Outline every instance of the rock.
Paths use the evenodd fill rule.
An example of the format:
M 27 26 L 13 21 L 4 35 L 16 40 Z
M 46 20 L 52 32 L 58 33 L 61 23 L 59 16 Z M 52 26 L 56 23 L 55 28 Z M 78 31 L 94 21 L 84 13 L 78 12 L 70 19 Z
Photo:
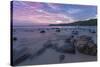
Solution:
M 13 37 L 13 41 L 19 40 L 15 37 Z
M 68 53 L 75 54 L 75 49 L 74 45 L 73 45 L 70 43 L 65 43 L 64 40 L 59 40 L 61 41 L 57 41 L 52 47 L 54 49 L 58 52 L 64 53 Z
M 61 62 L 65 59 L 65 55 L 60 55 L 59 58 L 60 63 Z
M 95 56 L 97 55 L 97 46 L 93 41 L 92 39 L 91 41 L 91 37 L 83 35 L 81 36 L 77 39 L 76 43 L 74 43 L 74 44 L 79 52 L 85 54 Z
M 72 34 L 77 35 L 80 33 L 77 31 L 72 31 Z
M 91 30 L 90 28 L 89 32 L 92 33 L 96 33 L 96 31 L 95 30 Z
M 70 42 L 71 43 L 74 38 L 74 36 L 72 35 L 70 36 L 65 39 L 65 42 Z
M 41 33 L 45 33 L 45 31 L 43 30 L 41 31 L 39 32 Z
M 31 57 L 31 55 L 28 50 L 27 48 L 22 47 L 22 48 L 18 50 L 16 49 L 13 50 L 12 65 L 16 66 L 17 65 L 18 65 Z
M 57 29 L 56 32 L 60 32 L 60 29 Z
M 78 37 L 80 41 L 81 40 L 84 41 L 88 41 L 92 39 L 91 37 L 84 35 L 82 35 Z
M 89 46 L 88 46 L 90 50 L 89 54 L 95 56 L 97 55 L 97 45 L 95 43 L 91 42 L 88 43 Z
M 17 59 L 13 61 L 12 65 L 16 66 L 17 65 L 21 63 L 30 57 L 30 54 L 24 54 L 18 58 Z
M 74 46 L 69 44 L 70 45 L 66 45 L 65 43 L 65 45 L 59 48 L 58 47 L 58 51 L 64 53 L 68 53 L 75 54 L 75 50 Z

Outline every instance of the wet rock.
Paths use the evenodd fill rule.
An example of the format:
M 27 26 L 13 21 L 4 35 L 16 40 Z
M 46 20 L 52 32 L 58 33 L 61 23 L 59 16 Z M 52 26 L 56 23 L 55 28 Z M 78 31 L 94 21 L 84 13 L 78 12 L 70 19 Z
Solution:
M 60 29 L 57 29 L 56 32 L 60 32 Z
M 91 37 L 83 35 L 84 36 L 80 36 L 77 40 L 76 44 L 75 44 L 77 48 L 77 50 L 81 53 L 89 55 L 96 56 L 97 54 L 97 46 L 93 41 L 91 38 Z
M 68 37 L 65 39 L 65 42 L 67 42 L 71 43 L 74 38 L 74 36 L 72 35 Z
M 59 48 L 58 51 L 64 53 L 68 53 L 75 54 L 75 50 L 74 46 L 73 46 L 69 44 L 70 45 L 65 45 Z
M 82 41 L 88 41 L 93 39 L 90 37 L 90 36 L 82 35 L 77 38 Z
M 77 35 L 80 33 L 77 31 L 72 31 L 72 34 Z
M 92 31 L 92 33 L 96 33 L 96 31 Z
M 20 50 L 14 49 L 13 54 L 12 61 L 13 59 L 12 64 L 14 66 L 19 65 L 19 64 L 28 59 L 29 59 L 29 58 L 31 55 L 28 50 L 27 48 L 21 48 Z
M 92 33 L 96 33 L 96 31 L 95 30 L 91 30 L 90 28 L 89 32 Z
M 58 41 L 51 47 L 54 49 L 58 52 L 64 53 L 68 53 L 75 54 L 75 49 L 74 45 L 73 45 L 70 43 L 65 43 L 64 40 L 60 40 L 62 41 Z
M 18 40 L 17 37 L 13 37 L 13 41 L 17 41 Z
M 45 33 L 45 31 L 43 30 L 41 31 L 39 32 L 41 33 Z
M 30 57 L 30 54 L 24 54 L 18 58 L 17 59 L 13 61 L 13 65 L 15 66 L 21 63 Z

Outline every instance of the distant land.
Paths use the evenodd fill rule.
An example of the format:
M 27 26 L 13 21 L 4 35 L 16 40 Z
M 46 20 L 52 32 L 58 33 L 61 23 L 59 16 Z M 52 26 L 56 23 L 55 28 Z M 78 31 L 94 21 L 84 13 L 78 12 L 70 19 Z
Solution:
M 89 20 L 79 21 L 72 23 L 64 24 L 66 23 L 60 24 L 49 24 L 49 26 L 78 26 L 76 25 L 83 26 L 97 26 L 97 19 L 91 19 Z

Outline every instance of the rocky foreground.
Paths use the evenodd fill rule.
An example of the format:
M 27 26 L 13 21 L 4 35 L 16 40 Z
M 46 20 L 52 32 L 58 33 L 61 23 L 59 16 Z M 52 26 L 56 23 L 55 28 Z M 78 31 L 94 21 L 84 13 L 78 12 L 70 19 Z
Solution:
M 20 43 L 22 43 L 25 42 L 24 47 L 18 50 L 18 49 L 17 50 L 16 49 L 13 49 L 13 62 L 12 63 L 13 65 L 18 65 L 22 63 L 23 66 L 25 60 L 26 61 L 27 59 L 30 59 L 31 61 L 29 61 L 26 64 L 29 63 L 30 64 L 29 62 L 33 62 L 32 64 L 35 64 L 34 60 L 36 61 L 35 59 L 40 56 L 43 55 L 46 51 L 50 49 L 52 51 L 52 50 L 55 51 L 56 53 L 61 53 L 59 57 L 59 62 L 63 62 L 65 60 L 65 57 L 66 57 L 65 55 L 67 54 L 69 54 L 69 56 L 66 56 L 69 57 L 73 55 L 73 58 L 76 53 L 77 55 L 78 56 L 77 59 L 78 57 L 82 57 L 82 56 L 78 56 L 77 52 L 79 52 L 80 54 L 86 55 L 91 57 L 92 56 L 96 57 L 97 56 L 97 45 L 96 42 L 93 40 L 93 37 L 86 35 L 86 34 L 81 34 L 81 35 L 79 35 L 80 34 L 80 32 L 76 30 L 75 31 L 73 30 L 73 31 L 71 31 L 71 33 L 68 32 L 67 33 L 69 33 L 67 36 L 65 32 L 63 35 L 62 30 L 58 29 L 55 30 L 55 32 L 53 33 L 52 32 L 48 32 L 44 30 L 40 30 L 38 35 L 40 35 L 40 36 L 36 36 L 36 38 L 31 36 L 30 37 L 35 38 L 35 39 L 32 40 L 31 42 L 29 39 Z M 14 41 L 14 43 L 16 43 L 21 40 L 20 39 L 16 37 L 13 37 L 13 41 Z M 89 31 L 91 34 L 96 34 L 96 32 L 93 31 Z M 36 38 L 39 39 L 39 38 L 42 38 L 40 40 L 37 40 L 37 42 L 33 40 L 36 40 Z M 27 42 L 29 40 L 29 43 L 32 42 L 32 44 L 26 44 Z M 45 37 L 48 37 L 48 39 L 45 39 Z M 68 57 L 65 62 L 68 61 Z M 35 49 L 35 47 L 40 49 Z M 37 44 L 40 42 L 40 45 Z M 50 53 L 49 51 L 47 54 Z M 48 36 L 48 34 L 51 34 Z M 20 47 L 22 47 L 21 44 Z M 36 44 L 34 44 L 36 42 Z M 76 60 L 75 62 L 77 62 Z M 28 37 L 26 36 L 26 37 Z M 22 38 L 24 38 L 22 37 Z M 38 38 L 38 37 L 40 37 Z M 43 38 L 44 37 L 44 39 Z M 43 42 L 43 44 L 42 43 Z M 35 51 L 35 50 L 37 50 Z M 50 56 L 51 57 L 51 55 Z M 54 60 L 52 59 L 52 60 Z M 73 59 L 73 60 L 75 60 Z M 57 62 L 55 61 L 55 62 Z M 37 34 L 37 33 L 36 33 Z M 60 33 L 61 33 L 61 34 Z M 42 35 L 42 36 L 41 36 Z M 25 37 L 25 36 L 24 36 Z M 18 44 L 17 44 L 18 45 Z M 26 44 L 26 45 L 25 45 Z M 34 49 L 33 48 L 34 48 Z M 51 52 L 52 53 L 52 52 Z M 56 56 L 56 55 L 55 55 Z M 47 57 L 47 56 L 46 56 Z M 80 58 L 81 59 L 81 58 Z M 84 58 L 83 59 L 84 59 Z M 85 58 L 86 59 L 86 58 Z M 71 60 L 71 59 L 70 59 Z M 79 60 L 80 61 L 80 60 Z
M 52 40 L 50 44 L 50 41 L 46 43 L 47 44 L 43 46 L 46 47 L 52 48 L 57 51 L 60 52 L 66 53 L 70 53 L 75 54 L 75 52 L 76 50 L 80 52 L 81 53 L 88 55 L 95 56 L 97 55 L 97 46 L 93 41 L 91 37 L 84 35 L 79 36 L 76 38 L 75 39 L 73 35 L 71 36 L 69 36 L 69 37 L 64 40 L 66 41 L 63 40 L 53 41 Z M 65 41 L 63 43 L 60 41 Z

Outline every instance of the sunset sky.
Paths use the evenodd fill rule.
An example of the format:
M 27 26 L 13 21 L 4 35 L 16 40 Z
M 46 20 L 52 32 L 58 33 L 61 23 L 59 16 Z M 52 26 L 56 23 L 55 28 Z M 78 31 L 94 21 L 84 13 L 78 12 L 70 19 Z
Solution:
M 13 19 L 12 17 L 13 21 L 13 24 L 16 25 L 39 25 L 43 24 L 41 25 L 49 24 L 53 24 L 66 23 L 70 23 L 80 20 L 85 20 L 89 19 L 96 18 L 97 14 L 97 7 L 95 6 L 85 5 L 81 5 L 65 4 L 49 3 L 37 2 L 21 1 L 13 1 Z

